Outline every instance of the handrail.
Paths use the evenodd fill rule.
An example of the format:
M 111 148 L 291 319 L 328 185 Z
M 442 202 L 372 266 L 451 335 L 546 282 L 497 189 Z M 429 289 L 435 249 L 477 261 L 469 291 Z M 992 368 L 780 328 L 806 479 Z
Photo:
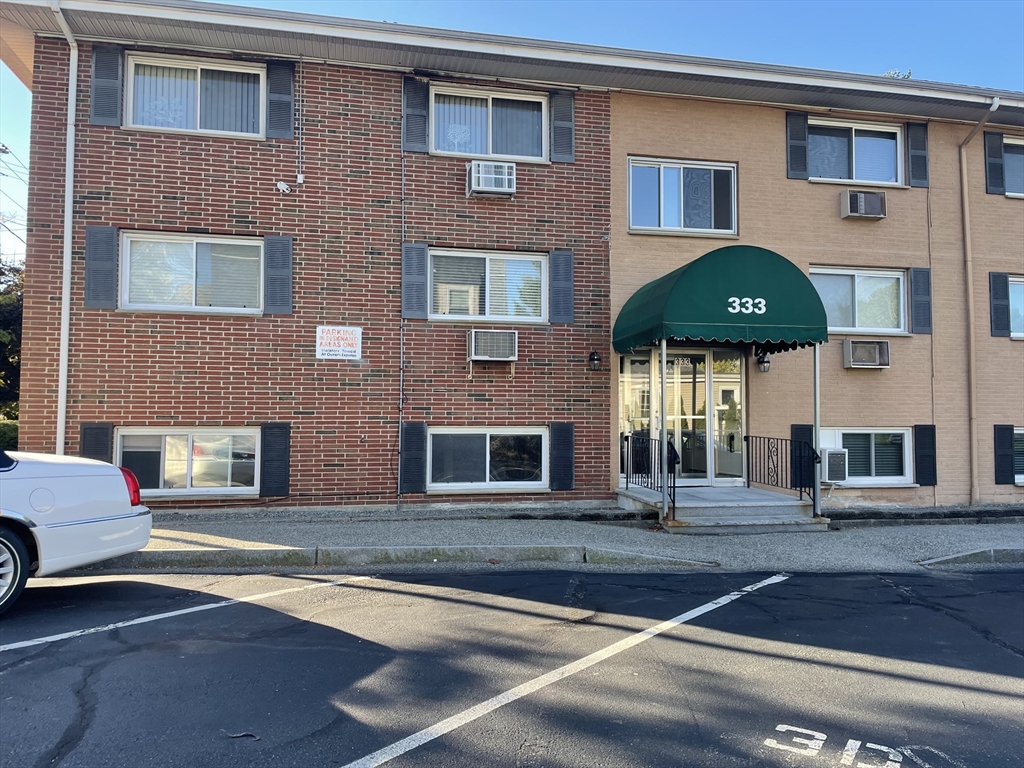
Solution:
M 813 502 L 818 489 L 814 487 L 814 465 L 820 463 L 820 456 L 809 442 L 784 438 L 766 437 L 746 435 L 743 440 L 746 444 L 747 488 L 753 484 L 762 485 L 798 492 L 802 501 L 805 494 Z
M 660 439 L 634 433 L 622 435 L 625 445 L 625 466 L 624 471 L 627 490 L 631 484 L 660 493 L 662 489 L 662 481 Z M 668 488 L 671 510 L 671 519 L 675 518 L 676 495 L 674 482 L 670 481 Z M 674 478 L 678 455 L 670 449 L 668 466 L 670 479 Z

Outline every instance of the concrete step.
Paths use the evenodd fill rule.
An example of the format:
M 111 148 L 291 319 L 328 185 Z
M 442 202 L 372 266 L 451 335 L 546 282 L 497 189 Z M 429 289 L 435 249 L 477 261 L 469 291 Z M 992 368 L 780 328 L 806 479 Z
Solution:
M 803 515 L 764 515 L 760 517 L 726 517 L 720 514 L 712 517 L 706 516 L 681 516 L 677 509 L 677 519 L 663 522 L 665 529 L 671 533 L 695 535 L 722 535 L 805 532 L 827 532 L 829 520 L 825 518 L 815 518 Z
M 795 516 L 809 519 L 813 518 L 813 507 L 809 500 L 801 500 L 780 494 L 751 493 L 748 499 L 744 499 L 745 493 L 731 493 L 721 501 L 712 501 L 707 498 L 687 499 L 687 492 L 679 488 L 675 507 L 677 519 L 688 518 L 717 518 L 722 516 L 750 518 Z M 631 510 L 661 510 L 661 495 L 646 489 L 621 489 L 617 491 L 619 508 Z

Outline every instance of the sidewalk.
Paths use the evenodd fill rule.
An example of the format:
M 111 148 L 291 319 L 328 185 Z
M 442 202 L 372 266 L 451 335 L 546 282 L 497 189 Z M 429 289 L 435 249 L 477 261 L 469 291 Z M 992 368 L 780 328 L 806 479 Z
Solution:
M 989 562 L 1024 563 L 1024 524 L 1015 521 L 998 524 L 922 524 L 909 526 L 856 528 L 816 533 L 779 533 L 727 536 L 671 535 L 652 522 L 581 522 L 564 520 L 468 519 L 367 520 L 331 519 L 322 513 L 303 519 L 271 514 L 234 517 L 227 513 L 193 517 L 162 511 L 156 513 L 151 541 L 147 549 L 94 566 L 108 572 L 141 569 L 276 569 L 293 567 L 356 568 L 439 567 L 565 567 L 569 564 L 617 567 L 692 568 L 738 571 L 848 572 L 852 571 L 899 572 L 946 564 Z M 967 553 L 978 553 L 956 562 L 918 564 Z

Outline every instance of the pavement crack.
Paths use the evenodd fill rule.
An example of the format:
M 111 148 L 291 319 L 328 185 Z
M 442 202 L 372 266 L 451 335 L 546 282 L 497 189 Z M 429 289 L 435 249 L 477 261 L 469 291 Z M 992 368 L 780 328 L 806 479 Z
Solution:
M 992 644 L 1017 656 L 1024 658 L 1024 649 L 1019 648 L 1003 640 L 987 629 L 976 624 L 940 603 L 922 596 L 910 587 L 899 585 L 883 576 L 878 576 L 879 580 L 892 588 L 896 593 L 902 603 L 921 607 L 943 615 L 961 624 L 977 634 Z
M 56 744 L 49 750 L 42 754 L 34 764 L 34 768 L 55 768 L 79 746 L 94 721 L 98 699 L 93 687 L 97 675 L 115 659 L 108 659 L 84 668 L 81 681 L 71 689 L 77 703 L 78 713 L 72 719 Z

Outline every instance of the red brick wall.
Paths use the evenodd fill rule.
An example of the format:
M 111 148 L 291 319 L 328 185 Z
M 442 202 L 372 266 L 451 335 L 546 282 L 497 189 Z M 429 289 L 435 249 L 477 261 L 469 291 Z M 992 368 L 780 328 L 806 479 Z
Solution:
M 254 141 L 126 130 L 88 125 L 90 46 L 81 46 L 74 215 L 72 311 L 66 451 L 77 454 L 80 422 L 109 421 L 118 426 L 243 426 L 278 420 L 292 423 L 290 505 L 394 502 L 396 495 L 401 289 L 401 74 L 310 63 L 302 64 L 304 184 L 297 187 L 298 141 Z M 587 355 L 609 349 L 608 249 L 610 182 L 608 94 L 576 94 L 576 163 L 518 166 L 518 193 L 512 201 L 465 198 L 465 159 L 406 154 L 406 240 L 448 247 L 547 251 L 563 247 L 575 251 L 576 321 L 574 325 L 519 326 L 520 352 L 513 379 L 508 363 L 475 364 L 473 380 L 467 379 L 465 325 L 405 321 L 405 420 L 427 421 L 434 426 L 539 426 L 558 420 L 576 424 L 576 491 L 517 497 L 550 500 L 610 499 L 607 476 L 610 374 L 588 371 Z M 294 235 L 294 315 L 251 318 L 83 309 L 84 227 L 88 223 L 133 229 L 249 236 Z M 61 259 L 64 134 L 68 49 L 62 41 L 40 40 L 36 43 L 21 428 L 23 449 L 55 450 Z M 313 350 L 317 324 L 362 326 L 364 363 L 317 361 Z M 511 500 L 501 496 L 406 496 L 402 501 Z M 293 194 L 277 192 L 277 181 L 292 183 Z

